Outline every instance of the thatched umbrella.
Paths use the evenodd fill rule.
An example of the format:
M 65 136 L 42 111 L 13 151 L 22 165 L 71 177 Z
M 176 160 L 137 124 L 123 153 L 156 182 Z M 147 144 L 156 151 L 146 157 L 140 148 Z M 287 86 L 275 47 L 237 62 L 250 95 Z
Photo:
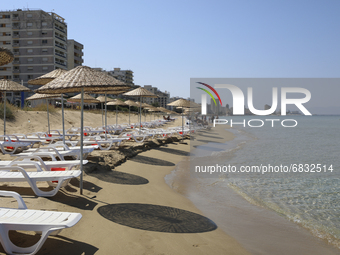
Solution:
M 68 101 L 72 102 L 76 102 L 79 103 L 83 100 L 84 103 L 99 103 L 100 101 L 86 93 L 85 93 L 82 99 L 82 95 L 80 94 L 77 95 L 68 99 Z
M 0 47 L 0 66 L 5 65 L 10 63 L 14 60 L 14 56 L 12 52 L 6 48 Z
M 57 98 L 62 95 L 58 94 L 39 94 L 37 93 L 33 95 L 32 96 L 25 99 L 26 100 L 33 100 L 46 99 L 47 112 L 48 126 L 48 135 L 50 132 L 50 126 L 49 117 L 48 100 L 50 98 Z
M 109 91 L 118 90 L 129 89 L 129 86 L 118 83 L 116 79 L 104 72 L 99 72 L 89 67 L 85 66 L 79 66 L 56 78 L 52 81 L 37 90 L 38 93 L 56 94 L 61 93 L 73 92 L 77 92 L 81 91 L 81 130 L 83 130 L 83 106 L 84 92 L 100 93 L 103 91 Z M 81 132 L 80 143 L 80 159 L 82 163 L 83 157 L 83 132 Z M 83 194 L 83 166 L 84 165 L 80 164 L 81 168 L 80 187 L 80 193 Z
M 168 106 L 181 107 L 190 108 L 190 104 L 193 103 L 189 101 L 184 99 L 179 99 L 173 102 L 168 104 Z M 184 136 L 184 132 L 183 115 L 183 110 L 182 113 L 182 143 L 183 141 Z
M 6 92 L 9 91 L 14 91 L 18 92 L 27 91 L 31 91 L 28 88 L 16 82 L 9 80 L 4 79 L 0 80 L 0 90 L 3 94 L 4 106 L 4 135 L 6 135 L 6 103 L 7 99 Z
M 105 105 L 115 105 L 116 107 L 116 128 L 118 123 L 117 119 L 118 115 L 117 111 L 118 105 L 128 105 L 124 103 L 126 102 L 124 102 L 118 99 L 115 99 L 115 100 L 108 103 Z
M 103 117 L 104 119 L 103 115 L 104 117 L 103 110 L 103 103 L 107 102 L 106 101 L 110 102 L 114 99 L 108 98 L 105 96 L 98 96 L 96 99 L 100 101 L 101 105 L 102 115 L 102 126 L 104 126 L 104 121 Z
M 127 96 L 136 97 L 140 97 L 140 126 L 139 133 L 141 133 L 141 111 L 142 105 L 141 100 L 142 102 L 142 97 L 158 98 L 157 97 L 157 96 L 151 92 L 141 87 L 138 88 L 133 90 L 123 94 L 123 95 Z
M 65 74 L 67 71 L 68 70 L 60 69 L 56 69 L 52 71 L 37 78 L 29 80 L 28 83 L 28 84 L 33 85 L 44 85 L 50 82 L 61 75 Z
M 125 104 L 129 106 L 129 126 L 130 124 L 130 107 L 133 106 L 138 107 L 138 103 L 137 105 L 134 101 L 130 100 L 127 100 L 123 102 L 125 103 Z
M 56 69 L 35 79 L 30 80 L 29 79 L 28 84 L 33 85 L 44 85 L 50 82 L 61 75 L 66 73 L 67 71 L 63 69 Z M 62 114 L 62 122 L 63 138 L 63 142 L 65 145 L 65 134 L 64 115 L 64 101 L 63 94 L 61 94 L 61 98 Z M 48 112 L 48 107 L 47 110 Z

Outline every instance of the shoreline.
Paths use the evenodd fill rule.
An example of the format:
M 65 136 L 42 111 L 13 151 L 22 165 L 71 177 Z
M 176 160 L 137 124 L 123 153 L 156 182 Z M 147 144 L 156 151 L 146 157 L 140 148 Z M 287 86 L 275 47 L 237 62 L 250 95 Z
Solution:
M 252 254 L 339 254 L 339 249 L 321 239 L 312 235 L 308 230 L 271 210 L 251 203 L 233 189 L 228 186 L 228 197 L 218 197 L 217 189 L 212 193 L 206 192 L 213 189 L 217 182 L 222 180 L 206 178 L 191 179 L 191 183 L 187 184 L 187 187 L 183 187 L 183 179 L 189 180 L 190 176 L 185 176 L 184 172 L 177 168 L 167 178 L 168 184 L 178 192 L 190 199 L 198 209 L 217 223 L 220 228 L 229 235 L 233 237 Z M 214 128 L 217 137 L 227 137 L 226 132 Z M 213 138 L 208 142 L 214 142 Z M 203 139 L 198 136 L 197 140 Z

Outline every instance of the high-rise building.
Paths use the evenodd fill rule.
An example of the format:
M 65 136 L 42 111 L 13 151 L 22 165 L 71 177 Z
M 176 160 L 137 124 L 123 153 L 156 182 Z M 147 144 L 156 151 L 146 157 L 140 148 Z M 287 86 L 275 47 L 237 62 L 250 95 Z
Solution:
M 144 88 L 149 91 L 158 96 L 157 98 L 144 98 L 143 101 L 144 102 L 148 104 L 158 103 L 159 107 L 170 108 L 166 106 L 168 105 L 166 104 L 170 103 L 170 92 L 165 91 L 165 92 L 160 91 L 157 87 L 154 87 L 150 85 L 144 85 Z
M 72 39 L 73 40 L 67 40 L 67 58 L 68 68 L 66 69 L 70 70 L 78 66 L 81 66 L 83 62 L 82 56 L 83 58 L 83 51 L 82 53 L 83 48 L 84 48 L 82 44 Z
M 114 68 L 114 70 L 112 71 L 108 71 L 106 72 L 115 78 L 127 84 L 132 86 L 134 85 L 133 78 L 133 71 L 129 70 L 122 70 L 119 68 Z
M 67 47 L 67 25 L 62 17 L 53 12 L 49 13 L 42 10 L 22 9 L 18 9 L 13 11 L 0 11 L 0 44 L 13 52 L 15 58 L 13 62 L 0 68 L 0 78 L 10 79 L 20 83 L 32 89 L 38 88 L 27 84 L 28 80 L 36 78 L 42 75 L 59 68 L 68 70 Z M 21 94 L 16 92 L 15 97 Z M 78 61 L 83 62 L 77 59 Z

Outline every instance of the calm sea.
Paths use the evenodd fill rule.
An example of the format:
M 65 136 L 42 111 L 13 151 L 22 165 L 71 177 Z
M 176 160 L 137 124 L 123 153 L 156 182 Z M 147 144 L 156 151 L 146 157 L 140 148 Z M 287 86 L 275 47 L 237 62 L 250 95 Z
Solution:
M 250 202 L 277 212 L 292 221 L 306 228 L 316 236 L 325 239 L 330 243 L 340 248 L 340 205 L 339 201 L 340 183 L 340 116 L 286 116 L 274 117 L 270 116 L 271 119 L 295 119 L 299 125 L 293 128 L 286 128 L 281 126 L 280 122 L 276 122 L 273 129 L 270 122 L 266 122 L 262 128 L 250 128 L 237 125 L 230 129 L 236 136 L 235 140 L 225 143 L 209 143 L 194 149 L 192 160 L 202 157 L 215 164 L 235 166 L 237 170 L 242 166 L 255 166 L 264 165 L 293 167 L 297 172 L 264 174 L 260 173 L 244 173 L 240 174 L 222 173 L 214 176 L 214 185 L 210 185 L 206 192 L 218 194 L 219 199 L 223 198 L 223 188 L 227 186 L 232 188 Z M 269 117 L 239 117 L 232 117 L 233 121 L 242 122 L 245 118 L 246 122 L 250 119 L 269 119 Z M 260 123 L 252 122 L 253 126 Z

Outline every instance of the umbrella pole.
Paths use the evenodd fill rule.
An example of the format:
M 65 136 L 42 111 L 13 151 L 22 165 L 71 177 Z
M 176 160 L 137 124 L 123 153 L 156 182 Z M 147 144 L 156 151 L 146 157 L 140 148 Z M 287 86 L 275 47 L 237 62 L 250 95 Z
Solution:
M 83 192 L 83 137 L 84 133 L 83 126 L 83 112 L 84 94 L 84 88 L 82 88 L 81 93 L 81 128 L 80 147 L 80 168 L 81 172 L 80 179 L 80 193 L 82 196 Z
M 106 97 L 107 93 L 105 93 L 105 140 L 107 140 L 107 95 Z
M 130 125 L 130 104 L 129 106 L 129 127 Z
M 116 129 L 117 127 L 117 111 L 118 105 L 116 105 Z
M 3 92 L 4 106 L 4 135 L 6 135 L 6 91 Z
M 48 126 L 48 134 L 50 134 L 50 129 L 49 116 L 48 102 L 48 99 L 46 99 L 47 112 Z
M 65 132 L 64 117 L 64 106 L 63 101 L 64 103 L 63 98 L 63 94 L 61 94 L 62 111 L 62 122 L 63 136 L 63 144 L 65 144 Z
M 140 122 L 139 135 L 141 134 L 141 117 L 142 119 L 141 114 L 142 114 L 141 110 L 141 106 L 142 102 L 141 104 L 142 97 L 140 97 Z
M 103 103 L 101 101 L 101 105 L 102 119 L 102 126 L 104 126 L 103 113 Z
M 183 119 L 183 107 L 182 110 L 182 144 L 183 142 L 184 136 L 184 132 Z

